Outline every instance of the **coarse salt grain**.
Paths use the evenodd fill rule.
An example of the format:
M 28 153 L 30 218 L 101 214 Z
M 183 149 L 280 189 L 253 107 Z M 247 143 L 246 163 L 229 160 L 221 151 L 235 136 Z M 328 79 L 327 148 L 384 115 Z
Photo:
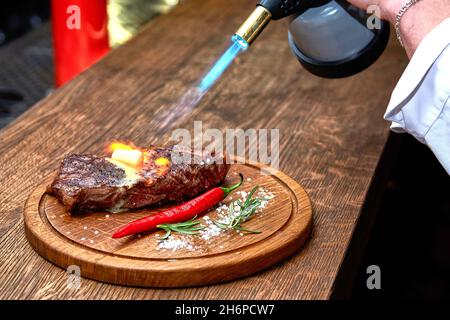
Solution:
M 170 250 L 174 252 L 180 249 L 185 249 L 191 251 L 195 249 L 194 245 L 187 239 L 184 237 L 180 238 L 176 238 L 170 235 L 167 239 L 158 243 L 158 248 L 161 249 Z
M 201 230 L 199 234 L 201 239 L 206 240 L 208 240 L 214 237 L 219 235 L 222 231 L 221 229 L 214 224 L 212 223 L 211 223 L 207 225 L 207 227 L 202 230 Z

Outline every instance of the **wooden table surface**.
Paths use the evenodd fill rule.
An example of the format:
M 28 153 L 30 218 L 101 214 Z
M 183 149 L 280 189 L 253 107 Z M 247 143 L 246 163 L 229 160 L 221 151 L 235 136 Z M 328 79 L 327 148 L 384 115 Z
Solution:
M 0 299 L 52 299 L 59 298 L 94 299 L 254 299 L 329 299 L 362 208 L 375 170 L 388 137 L 388 124 L 382 117 L 391 92 L 407 61 L 400 47 L 393 40 L 381 59 L 368 70 L 356 76 L 341 80 L 320 79 L 303 70 L 290 53 L 287 42 L 286 21 L 274 22 L 247 53 L 241 56 L 220 81 L 204 98 L 197 108 L 182 120 L 179 127 L 193 128 L 193 120 L 201 120 L 206 128 L 280 128 L 280 169 L 300 183 L 308 192 L 312 200 L 315 217 L 313 234 L 303 251 L 283 263 L 248 278 L 219 285 L 184 289 L 148 289 L 121 287 L 83 279 L 81 289 L 74 291 L 67 288 L 65 271 L 46 261 L 34 252 L 25 239 L 22 214 L 24 204 L 32 189 L 54 170 L 65 155 L 76 152 L 101 152 L 108 141 L 115 139 L 131 140 L 139 145 L 167 143 L 167 137 L 154 134 L 161 124 L 154 117 L 174 104 L 191 85 L 195 83 L 225 48 L 230 36 L 254 7 L 254 1 L 230 0 L 187 0 L 170 13 L 151 22 L 140 34 L 125 45 L 113 51 L 102 61 L 67 85 L 40 102 L 0 133 Z

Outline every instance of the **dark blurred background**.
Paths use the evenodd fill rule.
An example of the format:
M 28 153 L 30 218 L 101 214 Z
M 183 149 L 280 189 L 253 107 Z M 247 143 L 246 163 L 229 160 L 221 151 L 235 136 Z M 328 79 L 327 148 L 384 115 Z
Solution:
M 0 46 L 5 44 L 21 36 L 32 29 L 41 26 L 43 22 L 47 21 L 50 17 L 50 9 L 48 0 L 34 0 L 24 1 L 4 0 L 1 3 L 0 18 Z
M 0 129 L 15 119 L 29 107 L 47 95 L 54 88 L 54 71 L 50 19 L 51 15 L 50 0 L 1 0 L 0 5 Z M 139 31 L 140 27 L 158 15 L 166 13 L 173 7 L 178 4 L 179 0 L 109 0 L 107 9 L 109 17 L 108 25 L 110 46 L 115 47 L 124 43 Z
M 380 206 L 377 211 L 374 226 L 352 291 L 351 298 L 356 299 L 450 299 L 450 178 L 428 147 L 418 142 L 411 135 L 391 133 L 398 141 L 398 154 L 388 178 L 387 186 Z M 366 270 L 369 265 L 378 265 L 381 270 L 381 290 L 368 290 L 366 284 L 367 275 Z
M 43 97 L 52 85 L 52 65 L 50 27 L 44 24 L 50 19 L 50 8 L 48 0 L 34 0 L 26 1 L 2 0 L 0 6 L 0 129 L 12 121 L 34 103 Z M 29 32 L 35 32 L 34 36 L 29 36 Z
M 381 205 L 377 211 L 362 262 L 357 265 L 356 281 L 344 285 L 351 286 L 350 299 L 375 299 L 398 298 L 431 299 L 450 298 L 450 179 L 428 148 L 416 141 L 411 136 L 392 134 L 392 138 L 396 141 L 396 156 L 390 159 L 392 167 L 391 172 L 386 173 L 387 187 L 382 197 Z M 50 22 L 50 0 L 2 0 L 0 4 L 0 130 L 11 122 L 35 103 L 46 96 L 54 88 L 53 59 Z M 176 0 L 110 0 L 108 5 L 110 41 L 113 47 L 123 44 L 138 31 L 141 26 L 156 16 L 167 12 L 179 2 Z M 382 290 L 368 290 L 366 284 L 368 266 L 374 264 L 380 266 Z

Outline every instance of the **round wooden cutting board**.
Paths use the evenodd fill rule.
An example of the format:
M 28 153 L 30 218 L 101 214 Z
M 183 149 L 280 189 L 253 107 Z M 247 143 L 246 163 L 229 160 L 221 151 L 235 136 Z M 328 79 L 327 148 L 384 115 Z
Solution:
M 312 225 L 312 208 L 307 194 L 299 184 L 281 172 L 270 174 L 266 171 L 267 167 L 257 164 L 236 164 L 231 166 L 226 182 L 229 185 L 238 181 L 238 173 L 242 173 L 246 179 L 238 190 L 248 192 L 256 185 L 260 186 L 262 194 L 273 195 L 265 207 L 251 219 L 243 224 L 245 228 L 262 232 L 257 234 L 245 234 L 234 231 L 211 232 L 193 236 L 174 234 L 169 242 L 161 242 L 160 238 L 165 232 L 159 231 L 114 240 L 110 236 L 121 226 L 131 221 L 165 209 L 161 207 L 120 213 L 96 212 L 74 215 L 70 215 L 62 204 L 54 197 L 45 193 L 47 187 L 51 181 L 50 177 L 34 190 L 27 201 L 24 212 L 25 227 L 27 239 L 35 250 L 46 259 L 65 269 L 72 265 L 79 266 L 82 276 L 92 279 L 122 285 L 145 287 L 177 287 L 203 285 L 227 281 L 249 275 L 266 268 L 297 252 L 309 236 Z M 218 218 L 218 209 L 213 209 L 200 218 L 205 223 Z M 235 192 L 223 201 L 225 205 L 246 195 Z

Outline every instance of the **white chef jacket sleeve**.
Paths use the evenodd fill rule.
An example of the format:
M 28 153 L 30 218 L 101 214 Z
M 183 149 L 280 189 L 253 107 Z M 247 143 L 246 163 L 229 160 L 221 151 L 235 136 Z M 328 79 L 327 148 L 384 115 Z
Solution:
M 417 49 L 409 64 L 393 92 L 385 117 L 386 120 L 392 121 L 391 129 L 396 132 L 408 132 L 423 143 L 429 146 L 446 170 L 450 175 L 450 18 L 444 21 L 429 33 L 423 40 Z

